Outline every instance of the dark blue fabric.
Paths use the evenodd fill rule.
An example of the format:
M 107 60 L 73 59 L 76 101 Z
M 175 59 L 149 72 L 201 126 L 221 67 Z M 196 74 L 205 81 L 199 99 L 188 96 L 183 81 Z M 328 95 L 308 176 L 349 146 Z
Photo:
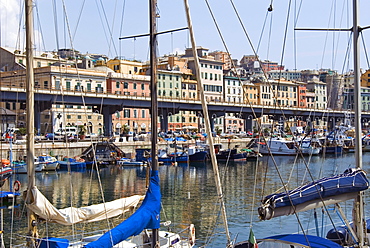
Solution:
M 45 238 L 38 240 L 39 244 L 39 248 L 67 248 L 69 245 L 69 241 L 70 240 L 66 239 L 51 237 L 45 237 Z
M 323 198 L 331 196 L 355 192 L 357 192 L 368 189 L 368 181 L 365 173 L 363 170 L 353 169 L 348 169 L 342 174 L 331 177 L 325 177 L 316 181 L 297 188 L 288 192 L 288 194 L 284 193 L 274 194 L 268 196 L 263 199 L 263 204 L 270 204 L 273 209 L 281 207 L 294 205 L 295 206 L 300 204 L 311 200 Z
M 303 245 L 308 246 L 314 248 L 336 248 L 343 247 L 329 240 L 319 237 L 310 235 L 296 234 L 282 234 L 284 235 L 279 235 L 268 237 L 257 241 L 276 241 L 280 243 L 290 244 L 295 245 Z
M 85 247 L 92 248 L 106 248 L 111 247 L 122 241 L 126 240 L 128 237 L 140 234 L 144 229 L 158 229 L 160 226 L 160 221 L 161 195 L 160 191 L 158 171 L 152 171 L 149 188 L 147 192 L 144 200 L 142 204 L 138 210 L 132 215 L 124 221 L 119 225 L 106 233 L 101 237 L 97 240 L 85 245 Z

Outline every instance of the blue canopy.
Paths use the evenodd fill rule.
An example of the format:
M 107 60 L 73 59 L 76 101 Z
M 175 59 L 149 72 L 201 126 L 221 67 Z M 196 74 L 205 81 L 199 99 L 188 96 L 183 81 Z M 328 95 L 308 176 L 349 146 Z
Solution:
M 138 210 L 132 215 L 124 221 L 119 225 L 106 233 L 97 240 L 85 245 L 85 247 L 92 248 L 109 248 L 127 239 L 128 237 L 140 234 L 144 229 L 158 229 L 160 226 L 160 221 L 161 195 L 160 191 L 158 171 L 152 171 L 149 188 L 147 192 L 144 200 L 142 204 Z
M 281 234 L 283 235 L 279 235 L 273 236 L 258 240 L 258 241 L 275 242 L 301 246 L 305 247 L 320 248 L 337 248 L 343 247 L 338 244 L 326 239 L 317 236 L 298 234 Z
M 167 138 L 164 140 L 169 141 L 176 141 L 174 140 L 179 141 L 187 141 L 185 138 L 181 137 L 178 137 L 174 138 Z

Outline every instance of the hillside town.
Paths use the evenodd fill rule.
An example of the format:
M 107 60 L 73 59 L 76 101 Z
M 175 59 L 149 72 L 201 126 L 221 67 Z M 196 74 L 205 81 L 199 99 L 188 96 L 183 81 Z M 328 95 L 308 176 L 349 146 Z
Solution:
M 260 105 L 281 108 L 301 108 L 313 110 L 338 110 L 349 111 L 353 110 L 353 71 L 342 74 L 329 69 L 311 70 L 291 70 L 275 62 L 262 59 L 253 55 L 245 55 L 240 59 L 232 58 L 230 54 L 222 51 L 210 51 L 202 46 L 197 48 L 201 66 L 201 76 L 207 101 L 211 103 L 234 103 L 249 107 Z M 36 52 L 34 63 L 35 71 L 35 90 L 59 90 L 61 95 L 65 92 L 108 94 L 131 96 L 133 101 L 137 97 L 150 97 L 150 69 L 149 62 L 134 61 L 118 58 L 109 58 L 102 54 L 84 54 L 72 49 L 62 49 L 54 52 Z M 158 97 L 164 99 L 179 99 L 185 101 L 199 100 L 195 71 L 194 59 L 190 48 L 183 54 L 162 55 L 158 62 Z M 88 133 L 103 134 L 103 116 L 100 110 L 82 104 L 75 106 L 65 101 L 65 105 L 52 104 L 52 108 L 41 113 L 41 124 L 38 133 L 43 134 L 74 126 L 86 126 Z M 25 89 L 25 52 L 1 46 L 0 51 L 0 74 L 1 86 L 16 89 Z M 150 132 L 150 116 L 149 109 L 124 108 L 112 115 L 113 134 Z M 3 120 L 1 124 L 3 131 L 11 127 L 25 127 L 25 102 L 1 102 Z M 185 127 L 202 128 L 201 114 L 195 111 L 179 111 L 168 109 L 168 130 L 175 131 Z M 215 129 L 221 133 L 232 133 L 247 132 L 245 125 L 245 119 L 234 113 L 226 113 L 221 117 L 216 116 L 214 120 Z M 361 73 L 362 111 L 370 111 L 370 69 Z M 270 123 L 268 116 L 263 116 L 260 121 L 264 123 Z M 3 117 L 6 116 L 6 124 Z

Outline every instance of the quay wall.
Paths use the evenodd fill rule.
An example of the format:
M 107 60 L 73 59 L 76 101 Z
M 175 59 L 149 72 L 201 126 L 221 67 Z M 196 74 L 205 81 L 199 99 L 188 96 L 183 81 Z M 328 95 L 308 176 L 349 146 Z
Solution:
M 53 156 L 57 156 L 58 160 L 60 160 L 64 157 L 71 157 L 80 156 L 85 149 L 91 145 L 91 141 L 67 142 L 69 143 L 61 142 L 43 141 L 35 144 L 35 157 L 44 154 L 48 154 Z M 125 152 L 127 157 L 135 157 L 135 148 L 150 148 L 150 141 L 133 141 L 129 142 L 125 141 L 123 142 L 114 142 L 115 146 L 116 145 Z M 233 148 L 237 146 L 244 149 L 249 142 L 249 139 L 230 139 L 232 140 L 215 138 L 213 143 L 221 143 L 225 149 L 229 147 Z M 23 143 L 19 144 L 12 144 L 12 155 L 14 160 L 22 159 L 26 154 L 26 145 Z M 1 143 L 0 146 L 1 158 L 9 158 L 10 150 L 10 145 L 7 143 Z M 167 147 L 172 142 L 162 142 L 164 141 L 158 143 L 158 147 L 163 149 Z M 186 142 L 177 142 L 177 146 L 188 145 L 193 145 L 196 143 L 193 141 L 188 141 Z

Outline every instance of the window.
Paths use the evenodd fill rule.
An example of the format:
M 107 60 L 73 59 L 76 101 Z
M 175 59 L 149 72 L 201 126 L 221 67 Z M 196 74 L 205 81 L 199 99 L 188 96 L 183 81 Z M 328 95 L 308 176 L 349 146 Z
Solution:
M 120 82 L 118 80 L 116 83 L 116 88 L 120 88 Z
M 141 89 L 144 90 L 145 88 L 145 84 L 141 84 Z
M 128 109 L 124 109 L 124 118 L 130 118 L 130 110 Z
M 145 118 L 145 110 L 143 108 L 141 115 L 142 118 Z
M 133 89 L 137 89 L 137 83 L 133 83 Z
M 92 119 L 92 117 L 93 116 L 89 115 L 88 114 L 87 119 Z
M 82 116 L 81 115 L 77 115 L 77 119 L 82 119 Z
M 60 90 L 60 81 L 58 80 L 59 81 L 55 81 L 55 89 Z
M 126 82 L 124 82 L 124 89 L 128 89 L 128 83 Z
M 137 110 L 135 108 L 133 112 L 133 117 L 136 118 L 138 118 L 137 114 Z
M 87 91 L 90 92 L 91 92 L 91 83 L 87 83 Z
M 49 87 L 48 81 L 44 81 L 44 88 L 46 89 L 50 88 Z
M 66 88 L 67 90 L 71 90 L 71 83 L 72 82 L 68 81 L 66 83 Z M 36 83 L 35 81 L 35 85 L 36 87 Z
M 67 115 L 67 119 L 71 119 L 71 115 Z

